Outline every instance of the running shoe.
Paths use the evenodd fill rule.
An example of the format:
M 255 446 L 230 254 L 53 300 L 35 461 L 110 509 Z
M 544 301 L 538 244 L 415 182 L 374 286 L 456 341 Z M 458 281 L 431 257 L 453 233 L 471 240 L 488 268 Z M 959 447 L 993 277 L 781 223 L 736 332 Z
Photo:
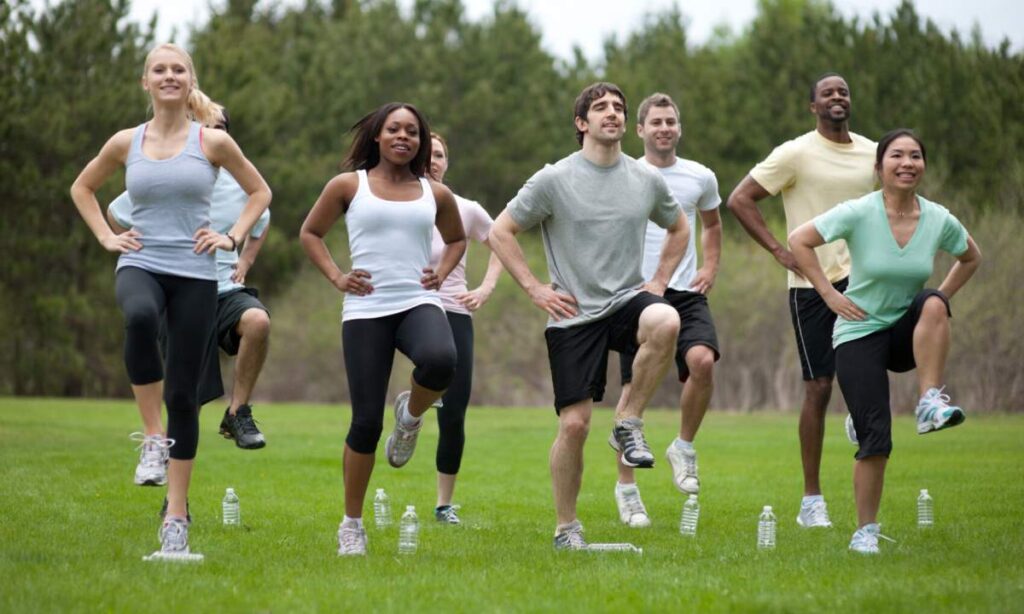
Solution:
M 921 397 L 915 411 L 917 419 L 917 434 L 924 434 L 956 426 L 965 421 L 965 415 L 963 409 L 957 406 L 949 405 L 950 397 L 942 392 L 944 388 L 933 388 L 927 390 L 925 394 Z
M 554 540 L 554 548 L 557 550 L 586 550 L 587 544 L 583 535 L 583 527 L 579 520 L 575 520 L 567 527 L 560 532 L 556 533 Z
M 446 505 L 436 507 L 434 511 L 435 519 L 439 522 L 452 525 L 460 525 L 461 523 L 460 519 L 457 514 L 457 512 L 461 507 L 457 505 Z
M 413 426 L 403 426 L 401 417 L 408 412 L 408 404 L 410 396 L 410 391 L 404 391 L 397 396 L 394 405 L 395 424 L 394 429 L 387 439 L 385 445 L 386 456 L 390 465 L 396 468 L 404 466 L 410 459 L 414 452 L 418 435 L 422 424 L 422 418 Z
M 879 554 L 878 542 L 879 538 L 895 543 L 896 541 L 880 533 L 880 525 L 876 523 L 872 523 L 864 526 L 857 530 L 853 535 L 848 549 L 861 554 Z
M 823 499 L 814 501 L 808 505 L 801 505 L 800 511 L 796 519 L 797 524 L 804 528 L 831 528 L 832 524 L 827 509 L 827 505 Z
M 859 442 L 851 414 L 847 414 L 845 421 L 845 432 L 848 440 L 851 444 L 859 446 Z
M 354 525 L 345 525 L 344 521 L 339 527 L 337 535 L 338 541 L 338 556 L 365 556 L 367 552 L 367 536 L 365 528 Z
M 621 453 L 621 461 L 625 466 L 637 468 L 651 468 L 654 464 L 654 456 L 644 437 L 642 430 L 643 426 L 643 420 L 639 418 L 629 418 L 621 420 L 616 420 L 608 443 L 612 448 Z
M 169 448 L 174 445 L 175 441 L 159 435 L 146 435 L 140 432 L 135 432 L 130 435 L 131 440 L 139 442 L 140 458 L 135 471 L 134 484 L 142 486 L 161 486 L 167 483 L 167 468 L 169 461 Z
M 632 528 L 642 528 L 650 526 L 651 522 L 640 495 L 637 484 L 630 484 L 626 485 L 616 484 L 614 491 L 619 514 L 621 522 Z
M 698 475 L 697 455 L 694 449 L 681 449 L 672 442 L 666 450 L 666 456 L 672 468 L 674 481 L 676 488 L 686 494 L 699 494 L 700 486 Z
M 220 427 L 219 433 L 227 439 L 234 439 L 237 447 L 244 449 L 262 449 L 266 444 L 264 436 L 257 426 L 252 414 L 251 406 L 244 404 L 239 406 L 234 417 L 230 413 L 230 408 L 226 408 Z
M 189 522 L 185 519 L 174 517 L 164 519 L 158 534 L 161 545 L 160 553 L 164 556 L 171 555 L 188 555 L 190 551 L 188 543 Z

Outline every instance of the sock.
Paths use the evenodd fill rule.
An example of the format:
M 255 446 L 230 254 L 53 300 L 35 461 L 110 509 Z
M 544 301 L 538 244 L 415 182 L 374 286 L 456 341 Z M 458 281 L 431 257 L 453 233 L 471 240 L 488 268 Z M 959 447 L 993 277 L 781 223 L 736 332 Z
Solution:
M 344 526 L 354 526 L 361 529 L 363 528 L 363 522 L 361 517 L 357 518 L 352 518 L 345 515 L 342 524 Z
M 556 525 L 556 531 L 555 535 L 558 535 L 567 531 L 572 528 L 576 527 L 579 523 L 578 519 L 569 523 Z
M 814 503 L 818 501 L 824 502 L 824 496 L 819 494 L 820 495 L 812 495 L 803 497 L 801 507 L 810 507 Z
M 694 449 L 692 442 L 686 441 L 679 437 L 677 437 L 673 443 L 675 447 L 681 451 L 693 451 Z
M 403 411 L 399 413 L 399 420 L 402 426 L 407 427 L 414 427 L 420 425 L 420 418 L 413 417 L 409 411 L 407 404 Z
M 616 486 L 616 492 L 621 492 L 627 489 L 631 489 L 637 487 L 635 483 L 627 484 L 622 483 L 617 481 Z

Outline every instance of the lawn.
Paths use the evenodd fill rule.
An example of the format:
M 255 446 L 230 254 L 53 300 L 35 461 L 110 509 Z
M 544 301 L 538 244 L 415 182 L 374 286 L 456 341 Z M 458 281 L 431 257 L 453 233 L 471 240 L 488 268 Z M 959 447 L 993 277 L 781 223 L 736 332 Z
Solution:
M 206 555 L 202 565 L 144 564 L 140 558 L 157 548 L 158 511 L 165 489 L 135 487 L 131 481 L 137 454 L 127 436 L 140 422 L 130 402 L 0 398 L 0 612 L 71 611 L 356 611 L 715 611 L 1021 611 L 1024 590 L 1024 416 L 970 415 L 963 427 L 917 437 L 910 418 L 894 420 L 894 448 L 880 515 L 884 533 L 898 540 L 876 557 L 857 556 L 845 549 L 855 525 L 850 478 L 853 447 L 844 439 L 841 414 L 829 416 L 822 479 L 835 529 L 803 531 L 794 522 L 802 491 L 795 414 L 709 413 L 698 440 L 702 483 L 700 527 L 694 540 L 678 535 L 682 497 L 671 485 L 668 464 L 660 456 L 655 468 L 638 475 L 653 525 L 643 530 L 619 525 L 612 493 L 615 477 L 612 452 L 605 442 L 612 418 L 609 409 L 595 412 L 579 509 L 591 542 L 629 541 L 643 547 L 643 554 L 555 552 L 551 545 L 554 523 L 546 456 L 557 424 L 550 409 L 470 409 L 466 455 L 456 494 L 464 526 L 441 526 L 433 521 L 435 424 L 428 423 L 411 464 L 395 471 L 381 457 L 370 488 L 386 488 L 396 517 L 407 503 L 416 505 L 422 523 L 420 551 L 411 557 L 396 555 L 397 529 L 369 530 L 369 557 L 337 558 L 335 532 L 341 517 L 341 455 L 348 408 L 294 404 L 258 405 L 255 413 L 269 440 L 265 450 L 243 452 L 216 435 L 220 412 L 212 405 L 202 412 L 202 435 L 191 497 L 193 550 Z M 767 553 L 756 550 L 756 524 L 762 505 L 773 504 L 779 519 L 778 548 Z M 678 413 L 652 410 L 647 417 L 647 437 L 660 453 L 674 434 Z M 243 527 L 226 529 L 219 522 L 220 499 L 229 485 L 241 498 Z M 936 527 L 923 531 L 915 526 L 915 497 L 925 487 L 935 499 Z

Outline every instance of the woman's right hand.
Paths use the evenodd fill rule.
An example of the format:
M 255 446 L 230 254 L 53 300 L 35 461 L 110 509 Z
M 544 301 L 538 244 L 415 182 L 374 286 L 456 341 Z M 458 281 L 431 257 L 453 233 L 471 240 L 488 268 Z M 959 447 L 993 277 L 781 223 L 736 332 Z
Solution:
M 848 298 L 843 294 L 833 288 L 824 298 L 827 305 L 834 313 L 848 321 L 860 321 L 866 318 L 867 314 Z
M 355 269 L 347 274 L 341 274 L 332 281 L 337 289 L 345 293 L 350 293 L 359 296 L 365 296 L 373 293 L 373 286 L 367 281 L 372 277 L 367 271 L 359 269 Z
M 112 233 L 100 241 L 101 244 L 107 251 L 117 253 L 126 253 L 141 250 L 143 246 L 137 239 L 141 237 L 139 233 L 133 229 L 119 234 Z

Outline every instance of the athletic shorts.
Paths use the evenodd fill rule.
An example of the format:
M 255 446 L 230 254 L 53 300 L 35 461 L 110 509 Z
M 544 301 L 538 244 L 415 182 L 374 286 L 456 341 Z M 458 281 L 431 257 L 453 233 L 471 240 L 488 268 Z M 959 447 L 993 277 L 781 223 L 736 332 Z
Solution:
M 807 381 L 822 377 L 832 378 L 835 373 L 835 355 L 832 345 L 833 332 L 836 316 L 814 288 L 789 288 L 789 304 L 792 322 L 795 333 L 803 380 Z M 840 292 L 845 292 L 849 279 L 843 279 L 833 284 L 834 288 Z
M 706 295 L 690 291 L 679 291 L 668 289 L 663 297 L 676 309 L 680 317 L 681 325 L 675 358 L 680 382 L 686 382 L 689 376 L 689 371 L 685 361 L 685 356 L 689 349 L 698 345 L 708 346 L 713 352 L 716 363 L 720 358 L 717 336 Z M 632 366 L 636 353 L 619 353 L 621 382 L 624 385 L 632 381 Z
M 644 309 L 653 304 L 669 304 L 665 299 L 647 292 L 642 291 L 612 314 L 602 319 L 566 328 L 548 327 L 545 332 L 555 398 L 554 405 L 557 414 L 564 407 L 589 399 L 602 401 L 605 389 L 608 351 L 637 353 L 637 335 L 640 316 Z
M 891 416 L 888 371 L 900 373 L 912 370 L 916 365 L 913 350 L 913 335 L 925 300 L 932 296 L 938 296 L 946 304 L 947 314 L 951 316 L 948 298 L 938 290 L 926 289 L 917 294 L 908 310 L 892 327 L 840 344 L 836 349 L 837 378 L 857 433 L 859 445 L 855 458 L 859 459 L 871 456 L 889 456 L 892 447 L 891 432 Z
M 244 312 L 251 308 L 261 309 L 269 314 L 269 310 L 258 300 L 258 290 L 246 287 L 223 294 L 218 297 L 217 317 L 215 334 L 210 340 L 205 357 L 199 387 L 199 397 L 201 405 L 225 395 L 220 367 L 218 347 L 230 356 L 237 355 L 241 339 L 237 331 L 237 326 Z

